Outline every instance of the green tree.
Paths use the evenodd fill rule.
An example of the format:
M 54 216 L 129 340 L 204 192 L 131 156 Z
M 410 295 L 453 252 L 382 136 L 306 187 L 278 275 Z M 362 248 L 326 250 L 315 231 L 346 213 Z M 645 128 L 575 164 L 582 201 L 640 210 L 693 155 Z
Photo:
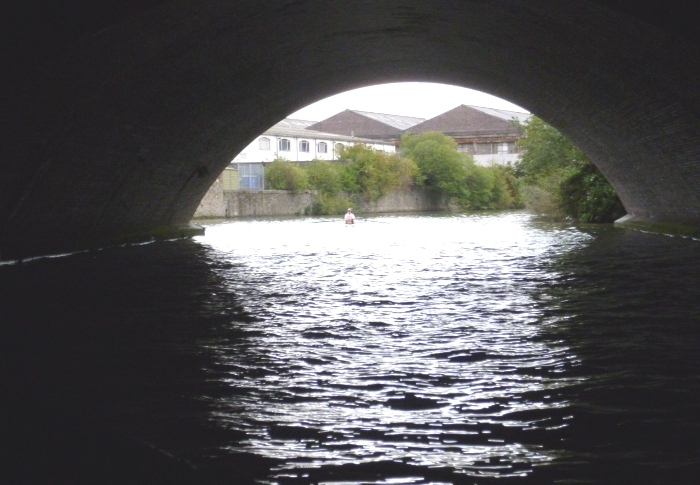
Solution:
M 312 206 L 308 209 L 308 213 L 317 215 L 326 214 L 340 214 L 345 212 L 346 208 L 352 204 L 348 195 L 342 191 L 345 174 L 345 169 L 343 164 L 324 160 L 315 160 L 310 163 L 305 165 L 304 168 L 309 182 L 309 186 L 318 192 L 316 199 Z
M 606 222 L 612 222 L 623 216 L 626 212 L 620 200 L 612 187 L 597 168 L 591 163 L 575 165 L 567 173 L 558 190 L 558 200 L 563 212 L 574 219 L 583 222 L 601 223 Z
M 315 160 L 304 166 L 310 187 L 317 190 L 323 194 L 335 195 L 341 191 L 343 186 L 344 171 L 342 164 L 331 162 L 324 160 Z
M 553 219 L 569 218 L 584 222 L 611 222 L 625 214 L 624 207 L 607 180 L 583 152 L 567 138 L 554 128 L 535 116 L 531 116 L 526 122 L 520 125 L 525 135 L 519 142 L 523 151 L 514 171 L 524 185 L 523 193 L 525 205 L 531 210 Z
M 456 151 L 456 142 L 451 138 L 439 132 L 428 132 L 421 134 L 407 134 L 402 137 L 401 150 L 402 155 L 415 161 L 420 171 L 418 181 L 427 186 L 438 190 L 460 201 L 468 199 L 469 192 L 465 183 L 471 161 L 463 154 Z
M 295 192 L 308 188 L 308 181 L 306 173 L 297 163 L 293 163 L 281 158 L 277 158 L 265 167 L 265 183 L 267 188 L 273 190 L 289 190 Z
M 403 157 L 398 154 L 388 154 L 386 157 L 386 161 L 388 173 L 386 190 L 403 187 L 409 187 L 415 184 L 419 171 L 418 165 L 411 159 Z
M 400 157 L 396 155 L 373 149 L 361 144 L 356 144 L 349 147 L 344 147 L 340 150 L 339 157 L 347 162 L 344 166 L 345 173 L 343 179 L 344 189 L 350 192 L 359 193 L 368 200 L 375 200 L 393 189 L 412 184 L 414 178 L 418 172 L 418 168 L 415 162 Z
M 532 116 L 519 125 L 524 135 L 518 142 L 522 150 L 516 168 L 516 174 L 528 184 L 536 183 L 541 179 L 554 175 L 561 175 L 562 171 L 577 163 L 589 163 L 584 153 L 552 126 L 534 116 Z
M 465 180 L 469 195 L 468 200 L 468 208 L 481 210 L 497 208 L 494 195 L 496 183 L 496 171 L 489 167 L 479 166 L 475 164 L 471 164 L 468 168 Z
M 426 186 L 442 192 L 464 209 L 504 209 L 516 207 L 520 204 L 521 198 L 518 184 L 511 167 L 494 164 L 486 167 L 477 165 L 469 154 L 457 152 L 456 148 L 457 144 L 452 138 L 439 132 L 429 132 L 421 134 L 413 135 L 408 134 L 402 137 L 402 154 L 416 161 L 421 172 L 416 179 Z
M 498 209 L 519 208 L 523 207 L 519 181 L 516 177 L 513 165 L 509 164 L 494 164 L 490 167 L 495 173 L 495 181 L 492 198 L 494 204 L 494 208 Z

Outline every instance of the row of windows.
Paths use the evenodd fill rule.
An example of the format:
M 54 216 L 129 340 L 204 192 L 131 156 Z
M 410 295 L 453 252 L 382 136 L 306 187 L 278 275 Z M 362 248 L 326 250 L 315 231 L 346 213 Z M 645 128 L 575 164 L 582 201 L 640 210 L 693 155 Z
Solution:
M 288 139 L 282 138 L 278 140 L 278 151 L 291 151 L 291 141 Z M 261 137 L 259 140 L 259 150 L 271 150 L 271 142 L 269 138 Z M 299 141 L 299 152 L 308 153 L 310 150 L 310 143 L 305 140 Z M 328 153 L 328 144 L 325 142 L 318 142 L 316 148 L 317 153 Z M 336 148 L 337 150 L 344 145 L 337 143 Z
M 516 148 L 516 144 L 513 142 L 500 142 L 498 143 L 462 143 L 458 144 L 457 149 L 459 152 L 468 153 L 474 155 L 507 154 L 512 154 L 517 153 Z

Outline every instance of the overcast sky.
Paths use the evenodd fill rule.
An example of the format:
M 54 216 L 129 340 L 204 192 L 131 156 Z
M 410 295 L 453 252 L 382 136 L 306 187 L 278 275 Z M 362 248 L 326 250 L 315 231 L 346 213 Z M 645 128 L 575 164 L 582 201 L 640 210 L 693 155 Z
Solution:
M 430 83 L 409 82 L 385 84 L 362 88 L 341 93 L 312 104 L 288 116 L 288 118 L 317 121 L 323 120 L 346 109 L 423 118 L 428 119 L 445 112 L 461 104 L 526 112 L 526 110 L 500 98 L 482 92 L 456 86 Z

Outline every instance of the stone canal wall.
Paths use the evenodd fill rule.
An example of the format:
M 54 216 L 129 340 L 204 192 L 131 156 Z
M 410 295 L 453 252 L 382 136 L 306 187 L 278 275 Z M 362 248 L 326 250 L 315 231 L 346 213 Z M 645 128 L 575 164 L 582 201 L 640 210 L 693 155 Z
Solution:
M 303 214 L 305 209 L 314 203 L 314 195 L 309 191 L 294 193 L 287 191 L 268 190 L 250 191 L 224 191 L 224 198 L 226 205 L 223 217 L 277 216 Z
M 357 210 L 367 213 L 384 213 L 407 212 L 439 211 L 446 208 L 445 196 L 424 188 L 412 188 L 395 190 L 380 198 L 377 201 L 361 203 Z
M 305 191 L 297 193 L 270 190 L 260 191 L 224 191 L 219 187 L 213 187 L 201 203 L 193 218 L 226 218 L 264 216 L 278 216 L 299 215 L 309 211 L 316 199 L 314 191 Z M 423 188 L 413 188 L 394 191 L 375 201 L 357 205 L 356 211 L 370 213 L 418 212 L 440 210 L 446 207 L 444 198 L 440 195 Z
M 223 180 L 222 176 L 219 176 L 212 185 L 200 203 L 194 216 L 194 218 L 220 218 L 225 217 L 227 204 L 224 195 L 223 184 Z

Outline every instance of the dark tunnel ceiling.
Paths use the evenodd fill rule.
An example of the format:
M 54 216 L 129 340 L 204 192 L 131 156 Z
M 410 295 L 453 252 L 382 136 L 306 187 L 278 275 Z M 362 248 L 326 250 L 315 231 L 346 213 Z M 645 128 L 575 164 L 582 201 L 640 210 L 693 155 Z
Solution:
M 3 17 L 0 32 L 7 68 L 3 70 L 2 138 L 7 149 L 0 164 L 0 258 L 93 246 L 187 222 L 211 181 L 252 137 L 292 111 L 318 99 L 360 85 L 405 80 L 444 82 L 484 90 L 520 105 L 550 121 L 582 147 L 616 187 L 629 213 L 642 222 L 700 225 L 700 119 L 699 5 L 685 0 L 631 2 L 595 0 L 466 1 L 374 0 L 350 5 L 329 1 L 120 1 L 90 2 L 66 0 L 62 2 L 18 3 Z

